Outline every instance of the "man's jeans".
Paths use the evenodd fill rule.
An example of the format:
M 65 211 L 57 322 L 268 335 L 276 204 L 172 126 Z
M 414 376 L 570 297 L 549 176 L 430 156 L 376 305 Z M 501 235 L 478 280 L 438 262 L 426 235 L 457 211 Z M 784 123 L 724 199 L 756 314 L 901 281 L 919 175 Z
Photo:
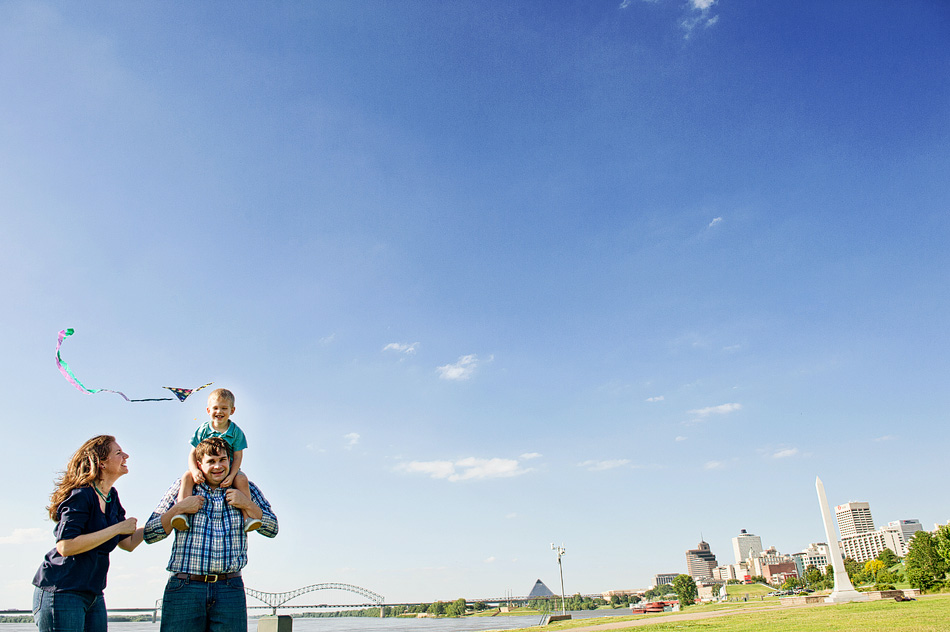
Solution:
M 245 591 L 242 577 L 223 579 L 213 583 L 207 583 L 171 576 L 166 585 L 163 596 L 160 628 L 162 632 L 247 632 L 248 628 Z
M 58 591 L 50 592 L 35 587 L 32 610 L 34 619 L 40 632 L 107 632 L 107 614 L 104 600 L 102 594 L 68 591 Z

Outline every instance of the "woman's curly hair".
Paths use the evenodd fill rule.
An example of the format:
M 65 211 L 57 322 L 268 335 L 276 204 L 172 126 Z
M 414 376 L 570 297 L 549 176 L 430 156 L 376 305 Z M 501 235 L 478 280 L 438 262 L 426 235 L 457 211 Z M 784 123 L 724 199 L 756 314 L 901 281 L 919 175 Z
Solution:
M 111 452 L 111 447 L 115 442 L 115 437 L 108 435 L 99 435 L 88 440 L 75 452 L 67 464 L 66 468 L 56 481 L 56 487 L 50 497 L 50 504 L 47 508 L 51 520 L 58 523 L 59 517 L 59 506 L 69 495 L 75 489 L 89 485 L 99 479 L 101 463 L 109 457 Z

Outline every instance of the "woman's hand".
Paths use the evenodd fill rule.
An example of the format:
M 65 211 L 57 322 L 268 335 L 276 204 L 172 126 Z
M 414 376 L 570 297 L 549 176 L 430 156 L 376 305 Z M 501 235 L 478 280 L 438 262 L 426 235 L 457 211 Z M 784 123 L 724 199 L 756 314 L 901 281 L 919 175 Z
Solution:
M 127 519 L 95 532 L 80 535 L 68 540 L 61 540 L 56 543 L 56 548 L 61 556 L 72 556 L 84 553 L 97 547 L 118 535 L 130 535 L 135 533 L 137 528 L 137 518 L 128 518 Z

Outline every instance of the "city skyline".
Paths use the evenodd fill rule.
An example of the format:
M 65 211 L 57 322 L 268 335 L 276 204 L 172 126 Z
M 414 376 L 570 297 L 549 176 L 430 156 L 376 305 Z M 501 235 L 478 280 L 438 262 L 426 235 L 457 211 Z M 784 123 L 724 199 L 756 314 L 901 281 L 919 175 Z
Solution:
M 945 376 L 949 374 L 950 264 L 950 115 L 950 6 L 937 0 L 767 3 L 744 0 L 619 0 L 588 2 L 412 2 L 228 3 L 13 0 L 0 4 L 0 210 L 2 427 L 14 480 L 0 491 L 0 607 L 29 607 L 32 576 L 54 540 L 46 509 L 55 476 L 83 440 L 112 433 L 131 458 L 117 488 L 127 512 L 144 524 L 166 488 L 185 471 L 191 433 L 206 418 L 204 390 L 180 401 L 130 403 L 112 392 L 84 393 L 63 378 L 54 361 L 57 331 L 74 328 L 61 353 L 83 385 L 145 399 L 172 397 L 163 387 L 227 387 L 237 395 L 234 419 L 248 437 L 242 468 L 267 496 L 281 522 L 275 540 L 251 536 L 245 584 L 275 593 L 325 581 L 359 585 L 400 603 L 506 593 L 536 581 L 560 587 L 552 541 L 564 545 L 564 587 L 571 594 L 646 586 L 702 537 L 726 562 L 730 539 L 743 527 L 785 552 L 825 540 L 813 492 L 818 474 L 835 504 L 867 498 L 878 517 L 917 518 L 925 525 L 950 520 L 950 489 L 923 484 L 944 466 Z M 160 597 L 169 552 L 168 542 L 112 554 L 107 601 L 114 608 Z

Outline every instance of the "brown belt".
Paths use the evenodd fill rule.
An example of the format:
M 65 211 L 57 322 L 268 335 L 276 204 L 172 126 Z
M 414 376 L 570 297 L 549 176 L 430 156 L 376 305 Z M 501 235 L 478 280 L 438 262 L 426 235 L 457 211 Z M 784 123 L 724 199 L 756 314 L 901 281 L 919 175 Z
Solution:
M 242 576 L 240 572 L 235 572 L 231 573 L 216 574 L 200 575 L 196 575 L 184 573 L 177 573 L 174 575 L 176 578 L 207 583 L 214 583 L 220 580 L 229 579 Z

